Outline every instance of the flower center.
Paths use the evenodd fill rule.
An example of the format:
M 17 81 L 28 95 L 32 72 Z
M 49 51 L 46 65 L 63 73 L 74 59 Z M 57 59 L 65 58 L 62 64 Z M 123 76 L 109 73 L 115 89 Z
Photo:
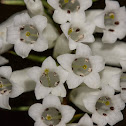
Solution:
M 67 11 L 67 13 L 69 13 L 77 11 L 80 9 L 80 4 L 78 0 L 59 0 L 59 4 L 60 8 Z
M 57 73 L 55 72 L 50 71 L 49 69 L 45 69 L 45 70 L 41 77 L 40 78 L 40 82 L 43 86 L 48 87 L 55 87 L 60 83 L 60 79 Z
M 12 89 L 12 85 L 10 81 L 7 79 L 1 76 L 0 77 L 0 94 L 8 93 L 9 94 L 10 93 Z
M 91 65 L 89 59 L 83 58 L 77 58 L 79 59 L 75 59 L 72 64 L 72 69 L 75 74 L 83 77 L 89 74 L 92 70 Z
M 39 34 L 38 31 L 34 26 L 30 25 L 26 25 L 20 28 L 20 39 L 23 43 L 24 42 L 28 44 L 32 44 L 36 42 L 38 38 Z
M 70 38 L 76 42 L 77 42 L 83 39 L 84 37 L 83 31 L 79 28 L 75 27 L 74 28 L 70 27 L 68 31 L 68 34 Z
M 113 12 L 108 12 L 110 13 L 106 13 L 104 17 L 104 20 L 105 26 L 112 26 L 119 25 L 119 20 L 118 22 L 117 17 L 115 13 Z
M 61 112 L 57 109 L 53 107 L 52 107 L 45 109 L 45 110 L 42 114 L 42 119 L 45 124 L 49 126 L 57 126 L 55 125 L 59 124 L 59 122 L 60 122 L 62 117 Z
M 97 102 L 96 103 L 96 109 L 98 113 L 102 115 L 107 116 L 107 115 L 110 111 L 111 109 L 113 112 L 114 108 L 111 100 L 109 97 L 104 96 L 100 98 L 99 98 Z

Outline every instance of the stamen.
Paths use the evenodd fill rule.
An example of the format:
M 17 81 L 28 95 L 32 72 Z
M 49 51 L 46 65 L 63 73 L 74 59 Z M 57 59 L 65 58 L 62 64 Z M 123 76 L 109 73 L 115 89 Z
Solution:
M 69 35 L 73 32 L 73 28 L 70 28 L 68 31 L 68 35 Z
M 110 14 L 109 12 L 109 17 L 112 19 L 116 18 L 115 17 L 115 15 L 112 11 Z
M 71 3 L 74 4 L 75 2 L 75 0 L 71 0 Z
M 114 107 L 110 107 L 111 110 L 114 110 Z
M 104 116 L 107 116 L 107 114 L 103 113 Z
M 117 21 L 116 20 L 115 25 L 119 25 L 119 21 Z
M 114 30 L 112 29 L 110 29 L 107 31 L 114 32 Z
M 68 3 L 70 1 L 68 0 L 64 0 L 64 3 Z

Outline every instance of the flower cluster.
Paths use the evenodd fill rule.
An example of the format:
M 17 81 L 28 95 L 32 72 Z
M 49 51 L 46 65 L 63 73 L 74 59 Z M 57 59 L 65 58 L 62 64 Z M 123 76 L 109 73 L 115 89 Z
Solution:
M 105 0 L 106 6 L 104 10 L 88 10 L 92 5 L 92 0 L 47 0 L 46 7 L 54 11 L 52 18 L 50 18 L 44 9 L 44 7 L 41 0 L 24 0 L 27 10 L 16 14 L 0 26 L 0 55 L 8 51 L 14 44 L 14 50 L 13 54 L 17 55 L 24 59 L 25 58 L 36 61 L 42 62 L 42 67 L 35 66 L 21 70 L 13 71 L 10 66 L 0 66 L 0 107 L 4 109 L 12 109 L 9 105 L 9 98 L 15 98 L 25 92 L 34 91 L 37 100 L 42 100 L 42 104 L 38 103 L 32 105 L 28 111 L 29 116 L 35 121 L 35 126 L 93 126 L 93 122 L 100 126 L 104 126 L 108 124 L 112 126 L 123 119 L 123 116 L 121 112 L 125 107 L 126 99 L 126 43 L 116 40 L 119 39 L 123 39 L 126 35 L 126 7 L 121 7 L 117 1 L 109 0 Z M 69 100 L 73 103 L 86 114 L 81 115 L 79 123 L 69 123 L 76 119 L 75 111 L 74 106 L 70 107 Z M 39 56 L 31 56 L 31 50 L 38 52 L 43 55 L 43 52 L 47 50 L 48 57 L 44 58 Z M 10 61 L 1 56 L 0 57 L 0 65 L 4 65 Z M 94 38 L 96 32 L 104 33 L 102 39 Z M 54 48 L 52 55 L 48 55 L 48 49 Z M 55 27 L 54 22 L 59 24 L 61 27 Z

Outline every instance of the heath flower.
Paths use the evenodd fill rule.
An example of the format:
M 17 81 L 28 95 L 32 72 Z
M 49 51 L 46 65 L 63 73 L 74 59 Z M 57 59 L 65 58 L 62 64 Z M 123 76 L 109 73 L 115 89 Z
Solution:
M 39 67 L 35 67 L 31 68 L 28 72 L 29 77 L 36 82 L 35 94 L 37 99 L 41 99 L 48 95 L 50 93 L 57 96 L 65 97 L 66 95 L 66 90 L 63 84 L 66 80 L 68 73 L 60 66 L 57 67 L 56 62 L 55 64 L 55 60 L 54 60 L 50 57 L 48 57 L 43 63 L 41 68 Z
M 64 54 L 62 55 L 57 57 L 57 59 L 60 64 L 64 69 L 68 71 L 68 76 L 67 80 L 68 88 L 72 89 L 77 87 L 83 82 L 88 86 L 91 88 L 99 88 L 100 86 L 100 77 L 98 73 L 99 72 L 104 69 L 104 63 L 105 65 L 103 58 L 99 56 L 91 56 L 91 51 L 89 47 L 89 46 L 83 44 L 79 44 L 77 47 L 76 54 Z
M 33 118 L 35 122 L 35 126 L 65 126 L 67 122 L 68 123 L 71 120 L 75 112 L 75 110 L 71 107 L 67 105 L 61 105 L 60 101 L 58 97 L 51 95 L 46 96 L 43 100 L 43 104 L 37 103 L 31 106 L 29 110 L 29 116 Z
M 7 41 L 10 43 L 15 45 L 14 48 L 17 54 L 23 58 L 27 57 L 29 53 L 31 50 L 32 49 L 36 51 L 41 52 L 47 49 L 48 47 L 48 43 L 44 38 L 42 34 L 43 31 L 47 25 L 47 20 L 44 16 L 38 15 L 31 18 L 29 16 L 27 13 L 25 13 L 15 16 L 13 26 L 12 24 L 9 28 L 8 26 L 7 37 Z

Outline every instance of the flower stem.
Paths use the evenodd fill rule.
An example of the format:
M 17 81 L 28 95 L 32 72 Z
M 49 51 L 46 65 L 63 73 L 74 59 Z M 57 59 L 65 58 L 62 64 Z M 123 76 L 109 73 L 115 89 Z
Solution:
M 38 56 L 34 55 L 30 55 L 25 59 L 27 59 L 38 62 L 42 63 L 47 57 L 45 56 Z M 9 51 L 8 53 L 18 56 L 14 51 Z
M 15 107 L 10 110 L 14 111 L 28 111 L 30 106 L 23 106 L 19 107 Z

